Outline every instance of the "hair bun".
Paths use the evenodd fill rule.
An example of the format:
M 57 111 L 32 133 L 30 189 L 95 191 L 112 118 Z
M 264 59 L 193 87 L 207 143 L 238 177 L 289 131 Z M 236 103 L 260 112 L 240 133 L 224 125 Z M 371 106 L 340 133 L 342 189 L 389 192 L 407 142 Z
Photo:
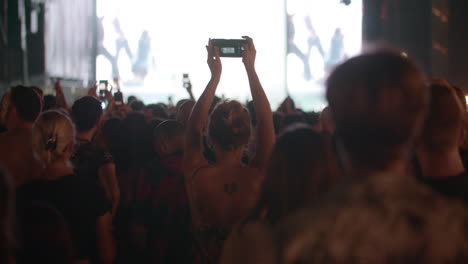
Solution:
M 241 146 L 242 145 L 247 144 L 250 136 L 250 117 L 247 110 L 237 101 L 230 101 L 219 104 L 214 110 L 211 116 L 209 131 L 210 129 L 209 135 L 213 142 L 221 146 L 224 150 L 228 151 Z

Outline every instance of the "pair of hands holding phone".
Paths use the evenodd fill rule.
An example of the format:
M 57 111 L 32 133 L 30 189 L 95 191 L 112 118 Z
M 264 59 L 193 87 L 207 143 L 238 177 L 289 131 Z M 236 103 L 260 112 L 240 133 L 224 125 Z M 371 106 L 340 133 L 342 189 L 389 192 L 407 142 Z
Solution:
M 221 74 L 222 70 L 222 66 L 220 58 L 220 51 L 219 47 L 213 46 L 210 38 L 207 47 L 206 45 L 208 56 L 207 62 L 211 72 L 212 78 L 215 77 L 219 78 Z M 254 67 L 256 54 L 256 50 L 252 38 L 246 36 L 241 37 L 246 39 L 247 43 L 243 45 L 243 55 L 242 60 L 244 64 L 247 71 L 256 69 Z

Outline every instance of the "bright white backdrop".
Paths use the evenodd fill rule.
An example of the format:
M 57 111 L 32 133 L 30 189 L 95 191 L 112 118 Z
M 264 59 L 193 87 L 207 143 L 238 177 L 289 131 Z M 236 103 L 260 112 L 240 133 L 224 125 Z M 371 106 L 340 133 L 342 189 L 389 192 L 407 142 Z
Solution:
M 105 26 L 105 45 L 111 53 L 115 53 L 115 32 L 112 22 L 114 18 L 118 17 L 131 49 L 135 53 L 142 30 L 148 30 L 152 40 L 152 50 L 156 65 L 151 71 L 141 87 L 134 86 L 122 87 L 126 95 L 135 94 L 148 103 L 155 100 L 165 100 L 171 94 L 175 100 L 187 97 L 182 85 L 182 74 L 186 72 L 190 74 L 195 96 L 200 96 L 210 76 L 206 61 L 206 45 L 208 38 L 239 38 L 246 34 L 253 38 L 257 48 L 257 56 L 256 65 L 259 76 L 272 104 L 276 105 L 285 95 L 285 15 L 284 0 L 239 0 L 235 1 L 219 0 L 177 0 L 165 1 L 143 0 L 98 0 L 97 12 L 99 16 L 104 16 Z M 244 101 L 250 97 L 246 75 L 240 58 L 223 58 L 223 73 L 217 94 Z M 122 51 L 118 61 L 122 80 L 132 80 L 131 63 L 127 56 Z M 101 56 L 97 59 L 98 79 L 110 79 L 111 64 Z
M 221 0 L 175 0 L 165 1 L 143 0 L 97 0 L 97 12 L 99 17 L 104 16 L 105 36 L 105 45 L 111 53 L 115 53 L 115 40 L 117 36 L 112 23 L 115 18 L 119 18 L 122 29 L 129 42 L 130 49 L 135 53 L 142 30 L 148 30 L 152 40 L 152 52 L 155 62 L 155 67 L 151 67 L 148 76 L 142 84 L 134 85 L 123 85 L 123 91 L 126 95 L 135 94 L 147 103 L 166 100 L 169 95 L 176 100 L 188 97 L 182 86 L 182 73 L 189 73 L 193 84 L 194 93 L 197 98 L 202 92 L 209 78 L 209 72 L 206 62 L 206 52 L 205 48 L 208 38 L 239 38 L 243 35 L 249 35 L 254 39 L 257 49 L 257 70 L 271 103 L 274 108 L 285 98 L 287 89 L 299 106 L 307 110 L 319 110 L 325 105 L 323 84 L 326 77 L 320 57 L 314 50 L 310 60 L 314 81 L 304 81 L 302 62 L 292 55 L 286 56 L 286 12 L 294 13 L 296 18 L 303 21 L 304 16 L 310 15 L 326 53 L 329 48 L 332 35 L 336 27 L 341 27 L 345 37 L 345 48 L 348 56 L 356 55 L 361 50 L 362 12 L 362 0 L 353 0 L 351 6 L 345 6 L 338 0 L 239 0 L 235 1 Z M 244 101 L 251 97 L 241 59 L 223 59 L 223 74 L 217 95 Z M 121 51 L 118 63 L 123 84 L 134 81 L 129 58 Z M 111 79 L 111 64 L 100 55 L 97 59 L 97 79 Z M 296 37 L 299 47 L 306 48 L 307 33 L 302 22 L 296 26 Z

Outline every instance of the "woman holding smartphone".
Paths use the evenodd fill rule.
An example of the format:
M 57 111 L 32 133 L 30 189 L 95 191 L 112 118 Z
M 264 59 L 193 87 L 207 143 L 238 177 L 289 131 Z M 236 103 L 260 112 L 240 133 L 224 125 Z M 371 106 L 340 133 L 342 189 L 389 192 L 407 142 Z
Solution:
M 271 111 L 269 102 L 259 80 L 254 66 L 255 62 L 256 52 L 252 39 L 248 37 L 243 37 L 248 41 L 243 46 L 243 61 L 247 74 L 256 114 L 257 125 L 256 130 L 257 136 L 255 156 L 249 158 L 247 165 L 241 162 L 245 147 L 249 142 L 251 130 L 249 113 L 238 101 L 228 101 L 218 104 L 209 116 L 209 111 L 221 76 L 222 66 L 219 54 L 219 47 L 214 47 L 210 39 L 207 47 L 208 57 L 207 62 L 211 72 L 211 78 L 205 90 L 194 107 L 187 125 L 184 161 L 184 171 L 188 195 L 190 203 L 197 250 L 196 255 L 197 262 L 208 263 L 217 263 L 222 245 L 232 227 L 247 216 L 257 202 L 267 163 L 275 141 L 275 137 Z M 208 141 L 215 153 L 216 163 L 210 165 L 203 155 L 204 147 L 203 141 L 206 130 Z

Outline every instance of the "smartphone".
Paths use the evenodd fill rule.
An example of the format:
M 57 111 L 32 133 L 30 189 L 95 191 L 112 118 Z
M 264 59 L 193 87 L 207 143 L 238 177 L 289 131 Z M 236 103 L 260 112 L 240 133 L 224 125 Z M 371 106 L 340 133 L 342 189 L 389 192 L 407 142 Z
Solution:
M 188 88 L 192 85 L 191 84 L 190 80 L 189 75 L 188 73 L 184 73 L 183 76 L 183 87 L 187 89 Z
M 116 106 L 120 106 L 123 105 L 123 96 L 121 92 L 119 91 L 117 92 L 115 92 L 114 95 L 115 104 Z
M 248 43 L 246 39 L 212 39 L 212 45 L 215 47 L 219 47 L 220 53 L 220 57 L 242 57 L 243 55 L 243 45 Z
M 104 100 L 105 98 L 108 85 L 108 81 L 106 80 L 100 80 L 99 83 L 99 96 L 100 100 Z

